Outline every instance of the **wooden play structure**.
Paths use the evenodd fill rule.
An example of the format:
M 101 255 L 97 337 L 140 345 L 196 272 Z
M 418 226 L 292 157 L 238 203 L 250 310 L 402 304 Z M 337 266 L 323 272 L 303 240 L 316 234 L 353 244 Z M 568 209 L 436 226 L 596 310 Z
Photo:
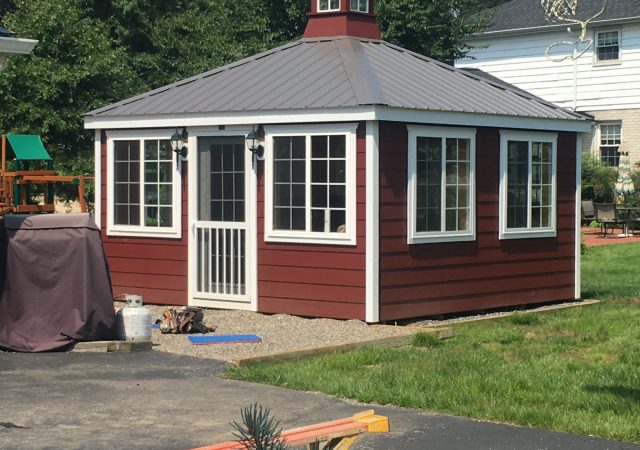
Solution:
M 310 450 L 318 450 L 327 446 L 334 450 L 348 450 L 363 433 L 370 432 L 389 432 L 389 426 L 388 417 L 376 415 L 372 409 L 353 416 L 336 420 L 283 431 L 281 437 L 291 448 L 304 448 Z M 201 447 L 193 450 L 243 450 L 247 447 L 237 440 L 209 446 Z
M 2 135 L 0 171 L 0 216 L 9 213 L 55 213 L 54 194 L 54 183 L 71 183 L 77 185 L 78 194 L 81 212 L 87 212 L 87 203 L 85 197 L 85 183 L 94 177 L 78 176 L 65 176 L 59 175 L 53 169 L 53 161 L 43 144 L 39 136 L 35 135 Z M 32 192 L 31 187 L 39 184 L 43 189 L 43 202 L 39 204 L 33 204 L 31 196 Z M 9 158 L 9 148 L 12 152 L 13 157 Z M 10 163 L 11 169 L 7 168 Z

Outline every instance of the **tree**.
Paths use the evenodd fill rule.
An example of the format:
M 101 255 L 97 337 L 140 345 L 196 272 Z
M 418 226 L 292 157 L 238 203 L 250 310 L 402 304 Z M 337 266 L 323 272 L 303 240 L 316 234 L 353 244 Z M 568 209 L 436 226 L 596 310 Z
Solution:
M 83 130 L 82 114 L 109 102 L 124 98 L 138 92 L 142 87 L 132 72 L 127 67 L 126 56 L 121 48 L 109 38 L 102 24 L 90 18 L 81 0 L 15 0 L 16 11 L 6 16 L 6 25 L 21 36 L 38 39 L 39 43 L 30 56 L 15 56 L 10 58 L 7 69 L 0 74 L 0 96 L 3 100 L 0 122 L 3 132 L 39 134 L 52 154 L 57 168 L 65 172 L 92 173 L 92 143 L 93 133 Z

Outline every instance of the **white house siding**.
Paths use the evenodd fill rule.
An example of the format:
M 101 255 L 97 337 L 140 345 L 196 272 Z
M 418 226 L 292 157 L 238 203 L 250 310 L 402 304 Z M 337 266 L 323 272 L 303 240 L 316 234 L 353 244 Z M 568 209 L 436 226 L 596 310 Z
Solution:
M 568 41 L 577 33 L 559 32 L 545 32 L 476 38 L 471 43 L 474 47 L 465 58 L 456 62 L 456 67 L 472 67 L 477 68 L 542 98 L 567 108 L 591 114 L 599 121 L 622 123 L 622 141 L 628 151 L 633 162 L 640 162 L 640 22 L 610 27 L 590 27 L 588 36 L 595 39 L 595 31 L 614 29 L 621 30 L 620 62 L 613 64 L 594 64 L 593 48 L 589 49 L 576 60 L 567 59 L 563 61 L 553 60 L 573 54 L 575 45 L 563 45 L 553 49 L 551 58 L 544 57 L 546 48 L 555 42 Z M 598 154 L 599 137 L 597 126 L 592 133 L 583 135 L 583 149 Z M 585 49 L 584 43 L 577 51 Z M 573 26 L 572 30 L 577 31 L 579 27 Z
M 456 62 L 457 67 L 474 67 L 480 69 L 558 105 L 580 111 L 598 111 L 616 109 L 640 109 L 640 22 L 616 27 L 596 28 L 590 29 L 589 36 L 594 37 L 594 30 L 617 29 L 621 30 L 621 60 L 619 64 L 605 65 L 595 65 L 592 48 L 575 61 L 568 59 L 562 62 L 557 62 L 545 57 L 545 49 L 552 43 L 568 40 L 575 35 L 567 32 L 536 33 L 477 39 L 470 43 L 476 47 L 471 50 L 466 58 Z M 574 46 L 564 45 L 553 50 L 553 56 L 570 55 L 573 51 Z

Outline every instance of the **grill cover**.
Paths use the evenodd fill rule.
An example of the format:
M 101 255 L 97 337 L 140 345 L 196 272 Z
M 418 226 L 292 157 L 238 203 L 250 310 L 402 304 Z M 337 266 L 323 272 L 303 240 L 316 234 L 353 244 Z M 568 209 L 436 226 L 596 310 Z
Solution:
M 115 319 L 110 278 L 99 229 L 88 214 L 16 215 L 5 215 L 0 234 L 0 336 L 0 348 L 24 352 L 38 352 L 62 349 L 77 341 L 109 340 L 115 338 L 114 327 Z

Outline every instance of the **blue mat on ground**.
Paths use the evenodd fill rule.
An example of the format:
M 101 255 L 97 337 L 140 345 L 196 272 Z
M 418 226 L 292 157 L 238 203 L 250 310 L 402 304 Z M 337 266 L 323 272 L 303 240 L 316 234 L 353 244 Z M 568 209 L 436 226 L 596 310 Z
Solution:
M 236 343 L 258 343 L 262 341 L 260 337 L 254 334 L 233 334 L 231 335 L 200 336 L 194 336 L 190 335 L 188 338 L 192 344 L 199 345 L 217 344 Z

